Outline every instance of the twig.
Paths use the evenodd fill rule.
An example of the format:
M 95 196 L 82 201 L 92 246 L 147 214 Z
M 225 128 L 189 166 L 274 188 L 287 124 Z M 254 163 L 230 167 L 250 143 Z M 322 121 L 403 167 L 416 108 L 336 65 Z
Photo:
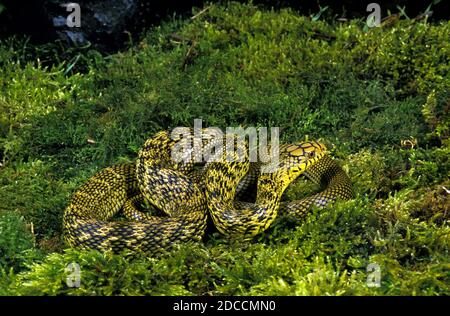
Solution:
M 191 45 L 193 41 L 191 39 L 187 38 L 184 37 L 175 33 L 171 33 L 173 34 L 170 34 L 170 38 L 174 41 L 178 43 L 185 42 Z
M 191 45 L 190 45 L 186 54 L 183 60 L 183 62 L 181 68 L 184 70 L 186 70 L 187 65 L 192 61 L 194 55 L 196 55 L 195 51 L 195 47 L 197 44 L 194 40 Z
M 202 10 L 190 18 L 192 20 L 196 19 L 198 17 L 204 13 L 211 8 L 211 5 L 207 7 Z

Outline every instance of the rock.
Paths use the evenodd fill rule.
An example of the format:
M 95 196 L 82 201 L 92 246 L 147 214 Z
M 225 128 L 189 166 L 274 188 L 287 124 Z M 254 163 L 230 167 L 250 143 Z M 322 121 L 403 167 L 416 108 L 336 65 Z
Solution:
M 47 6 L 47 11 L 52 20 L 52 25 L 58 37 L 75 45 L 86 45 L 92 43 L 98 46 L 102 46 L 106 45 L 114 49 L 118 47 L 113 43 L 122 43 L 126 38 L 125 32 L 137 10 L 138 6 L 137 0 L 108 0 L 100 1 L 78 0 L 77 5 L 71 7 L 67 5 L 67 1 L 56 0 L 52 0 L 53 6 Z
M 13 34 L 24 34 L 29 36 L 34 43 L 45 43 L 60 39 L 70 45 L 91 45 L 95 48 L 102 51 L 113 51 L 122 47 L 130 38 L 130 34 L 137 35 L 144 29 L 158 22 L 167 15 L 172 16 L 174 9 L 178 12 L 190 12 L 192 6 L 202 6 L 204 2 L 200 0 L 192 1 L 186 1 L 180 4 L 173 0 L 155 2 L 146 0 L 51 0 L 30 0 L 25 3 L 11 0 L 2 0 L 3 9 L 0 13 L 0 35 L 7 36 Z M 79 20 L 76 16 L 79 11 Z M 80 22 L 78 26 L 76 22 Z

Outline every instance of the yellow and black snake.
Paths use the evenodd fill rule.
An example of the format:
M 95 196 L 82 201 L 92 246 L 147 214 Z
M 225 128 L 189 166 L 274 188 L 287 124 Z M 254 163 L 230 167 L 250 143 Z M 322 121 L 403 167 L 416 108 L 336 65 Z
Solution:
M 222 152 L 209 162 L 198 167 L 194 160 L 175 161 L 171 153 L 175 145 L 183 141 L 198 141 L 207 147 L 213 143 L 209 140 L 200 140 L 193 138 L 173 139 L 168 131 L 162 131 L 147 140 L 139 153 L 136 163 L 118 165 L 101 170 L 76 191 L 64 213 L 63 226 L 65 239 L 70 246 L 85 249 L 142 252 L 156 253 L 169 249 L 175 243 L 201 240 L 205 232 L 208 215 L 220 232 L 229 236 L 246 239 L 254 236 L 267 229 L 279 214 L 299 219 L 314 205 L 322 207 L 337 199 L 348 199 L 352 197 L 351 180 L 326 152 L 325 146 L 315 141 L 294 143 L 280 146 L 278 163 L 272 172 L 259 172 L 264 164 L 249 162 L 247 150 L 242 150 L 243 156 L 232 153 Z M 298 201 L 281 202 L 281 197 L 286 188 L 302 173 L 325 189 L 318 193 Z M 240 201 L 239 198 L 252 183 L 257 187 L 255 201 Z M 160 214 L 151 214 L 140 210 L 138 206 L 144 202 L 158 210 Z M 128 220 L 111 220 L 118 213 L 123 214 Z

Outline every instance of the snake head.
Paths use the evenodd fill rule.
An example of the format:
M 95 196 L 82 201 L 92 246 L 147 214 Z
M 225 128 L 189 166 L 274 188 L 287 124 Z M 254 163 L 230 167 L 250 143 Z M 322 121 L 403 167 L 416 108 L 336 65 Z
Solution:
M 281 146 L 279 149 L 278 161 L 272 161 L 263 167 L 267 170 L 263 172 L 281 172 L 286 177 L 293 180 L 322 158 L 326 153 L 327 150 L 324 144 L 316 141 L 306 141 L 304 142 L 298 142 Z
M 283 149 L 281 150 L 281 154 L 285 154 L 287 157 L 291 157 L 295 160 L 304 160 L 313 159 L 319 156 L 319 158 L 323 156 L 327 150 L 324 144 L 317 141 L 307 141 L 305 142 L 299 142 L 292 144 L 288 145 Z
M 306 141 L 304 142 L 298 142 L 287 146 L 280 152 L 280 156 L 284 156 L 282 161 L 285 161 L 285 167 L 292 172 L 297 172 L 302 173 L 312 165 L 316 163 L 318 160 L 324 156 L 327 150 L 324 144 L 317 141 Z

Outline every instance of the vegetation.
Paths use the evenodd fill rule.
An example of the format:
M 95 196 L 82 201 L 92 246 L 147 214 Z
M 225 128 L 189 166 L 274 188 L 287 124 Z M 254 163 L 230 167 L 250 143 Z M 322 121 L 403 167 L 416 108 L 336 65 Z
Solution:
M 224 5 L 214 5 L 194 19 L 172 20 L 150 30 L 139 43 L 134 43 L 126 50 L 107 57 L 87 48 L 76 48 L 57 55 L 52 45 L 34 47 L 20 39 L 3 40 L 0 47 L 0 295 L 433 295 L 450 295 L 449 249 L 450 163 L 449 119 L 450 103 L 450 22 L 431 23 L 405 19 L 369 30 L 363 21 L 329 22 L 300 15 L 289 9 L 269 10 L 250 5 L 231 3 Z M 247 244 L 234 244 L 212 230 L 202 243 L 181 245 L 172 252 L 157 258 L 124 256 L 68 249 L 61 236 L 63 212 L 73 191 L 100 169 L 117 162 L 132 161 L 146 138 L 158 130 L 193 125 L 194 118 L 202 118 L 205 126 L 279 126 L 285 142 L 303 139 L 322 139 L 352 178 L 356 194 L 355 200 L 337 203 L 323 210 L 315 210 L 300 226 L 278 220 L 267 232 Z M 79 263 L 81 270 L 81 286 L 77 289 L 66 285 L 69 263 Z M 379 264 L 381 275 L 381 287 L 367 287 L 367 265 Z M 286 192 L 291 199 L 301 196 L 308 185 L 300 181 Z

